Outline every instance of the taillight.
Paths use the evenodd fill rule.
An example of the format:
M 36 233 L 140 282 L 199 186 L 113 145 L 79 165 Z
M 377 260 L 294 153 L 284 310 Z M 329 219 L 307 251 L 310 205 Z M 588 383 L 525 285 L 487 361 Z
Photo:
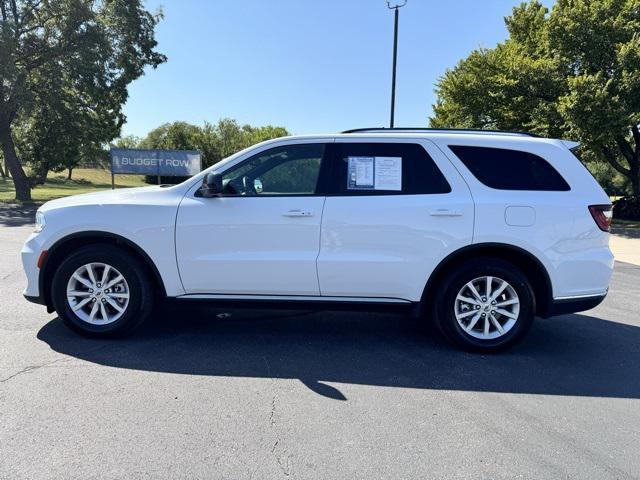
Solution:
M 597 225 L 602 231 L 609 232 L 612 220 L 612 205 L 592 205 L 588 207 L 591 214 L 594 220 Z

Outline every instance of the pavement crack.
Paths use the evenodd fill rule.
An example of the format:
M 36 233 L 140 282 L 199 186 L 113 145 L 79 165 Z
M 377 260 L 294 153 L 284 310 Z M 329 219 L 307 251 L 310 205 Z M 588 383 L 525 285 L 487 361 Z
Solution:
M 278 432 L 277 419 L 276 415 L 277 411 L 278 398 L 276 385 L 276 381 L 272 374 L 271 367 L 267 358 L 263 356 L 264 361 L 267 369 L 267 373 L 272 384 L 272 389 L 271 406 L 269 414 L 269 424 L 275 436 L 275 441 L 271 447 L 271 451 L 278 466 L 286 478 L 289 477 L 291 473 L 291 456 L 283 446 L 282 448 Z
M 7 279 L 18 272 L 13 271 L 1 277 L 0 280 L 5 280 Z
M 28 366 L 13 374 L 3 379 L 0 379 L 0 383 L 4 383 L 20 375 L 34 371 L 44 367 L 46 367 L 59 362 L 71 360 L 71 359 L 67 357 L 63 357 L 50 362 L 45 363 L 40 365 Z
M 272 392 L 271 407 L 269 415 L 269 422 L 272 428 L 276 426 L 276 418 L 275 418 L 277 403 L 277 391 L 275 387 L 275 380 L 272 375 L 270 365 L 266 356 L 262 356 L 264 361 L 267 369 L 267 373 L 271 382 L 273 387 Z

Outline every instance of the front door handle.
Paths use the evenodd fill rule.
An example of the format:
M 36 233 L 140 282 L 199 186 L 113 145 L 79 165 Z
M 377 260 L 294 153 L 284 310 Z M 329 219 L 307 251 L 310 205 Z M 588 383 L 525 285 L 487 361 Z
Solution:
M 463 214 L 462 212 L 458 210 L 444 209 L 438 209 L 430 212 L 431 217 L 432 216 L 441 216 L 445 217 L 462 216 Z
M 308 217 L 312 216 L 312 212 L 303 210 L 297 209 L 293 210 L 290 210 L 282 214 L 285 216 L 290 217 Z

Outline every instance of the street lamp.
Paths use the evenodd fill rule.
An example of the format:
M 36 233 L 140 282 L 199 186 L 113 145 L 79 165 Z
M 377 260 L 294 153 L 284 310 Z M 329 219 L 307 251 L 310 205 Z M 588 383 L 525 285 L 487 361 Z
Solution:
M 394 38 L 393 53 L 392 76 L 391 101 L 390 124 L 390 128 L 394 128 L 395 97 L 396 79 L 397 48 L 399 8 L 405 6 L 408 0 L 404 0 L 401 2 L 394 2 L 387 0 L 387 6 L 389 9 L 394 10 Z

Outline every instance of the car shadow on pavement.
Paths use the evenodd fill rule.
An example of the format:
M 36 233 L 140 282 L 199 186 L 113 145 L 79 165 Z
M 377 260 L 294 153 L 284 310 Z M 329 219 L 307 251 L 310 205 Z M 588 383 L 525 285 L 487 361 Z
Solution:
M 229 310 L 231 317 L 221 319 L 215 315 L 222 310 L 201 306 L 184 308 L 165 307 L 161 316 L 129 338 L 117 340 L 94 340 L 81 337 L 67 329 L 59 319 L 52 320 L 39 331 L 38 337 L 55 351 L 97 364 L 120 368 L 192 375 L 298 379 L 316 393 L 333 399 L 346 400 L 344 394 L 331 382 L 407 388 L 624 398 L 640 398 L 640 328 L 587 315 L 572 315 L 536 321 L 527 339 L 509 351 L 492 355 L 482 355 L 463 352 L 450 347 L 434 332 L 426 331 L 417 321 L 398 316 L 377 314 L 241 311 Z

